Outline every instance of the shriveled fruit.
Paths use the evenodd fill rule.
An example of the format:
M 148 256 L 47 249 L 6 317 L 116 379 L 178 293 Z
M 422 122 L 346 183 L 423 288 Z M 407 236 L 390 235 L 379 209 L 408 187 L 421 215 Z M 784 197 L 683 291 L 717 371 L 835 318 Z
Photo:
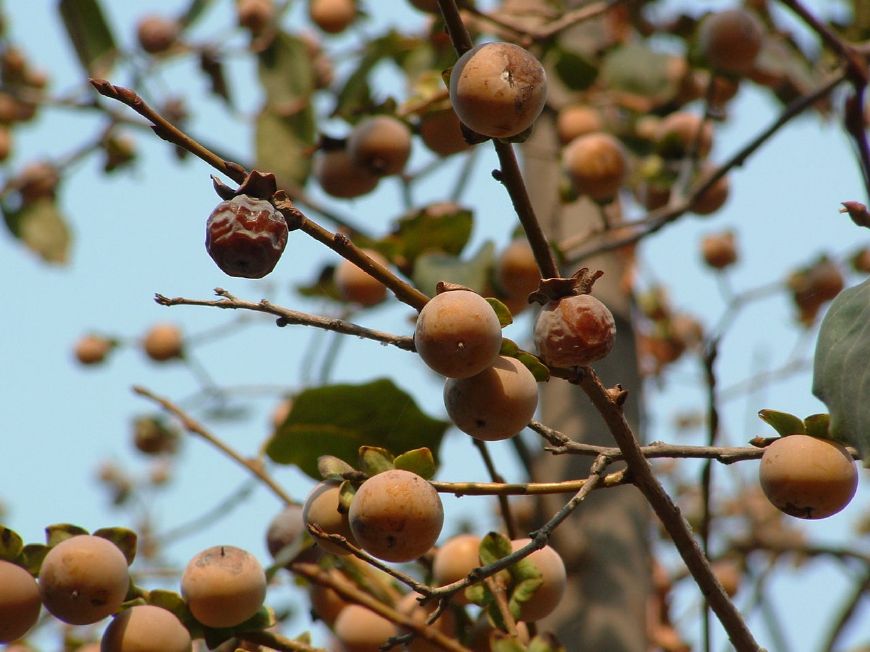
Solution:
M 534 416 L 538 401 L 537 382 L 531 372 L 516 358 L 499 356 L 491 366 L 472 377 L 459 379 L 450 378 L 446 381 L 443 394 L 445 406 L 449 417 L 460 430 L 480 440 L 493 441 L 511 438 L 520 432 Z
M 262 606 L 266 593 L 266 576 L 261 566 L 254 556 L 242 549 L 232 546 L 213 546 L 199 553 L 188 563 L 181 580 L 181 591 L 193 616 L 204 625 L 217 628 L 233 627 L 252 617 Z
M 64 540 L 52 547 L 43 561 L 39 575 L 39 587 L 43 605 L 56 617 L 66 623 L 74 625 L 86 625 L 96 623 L 118 610 L 126 595 L 129 585 L 129 576 L 126 558 L 116 545 L 104 538 L 88 535 L 77 535 Z
M 540 274 L 534 254 L 528 241 L 524 238 L 517 238 L 510 242 L 500 255 L 496 268 L 496 279 L 499 285 L 509 298 L 520 298 L 524 299 L 531 293 L 538 289 L 540 281 Z
M 788 515 L 805 519 L 821 519 L 838 513 L 850 502 L 857 489 L 858 475 L 854 460 L 841 444 L 832 440 L 817 438 L 806 435 L 796 434 L 779 438 L 764 449 L 759 471 L 759 477 L 762 490 L 773 505 Z
M 718 270 L 723 269 L 733 264 L 737 261 L 737 251 L 734 232 L 727 231 L 722 233 L 708 235 L 703 238 L 701 247 L 704 260 L 707 265 Z
M 355 0 L 309 0 L 309 17 L 322 31 L 332 34 L 336 34 L 345 30 L 354 20 L 357 12 Z
M 587 365 L 606 356 L 612 349 L 615 339 L 616 328 L 612 313 L 601 301 L 587 294 L 569 296 L 548 303 L 540 313 L 535 326 L 534 339 L 538 352 L 548 364 L 559 367 L 569 367 Z
M 381 176 L 393 175 L 402 172 L 410 156 L 411 150 L 411 131 L 405 123 L 391 116 L 379 115 L 364 119 L 355 126 L 348 139 L 347 151 L 354 163 Z
M 530 554 L 527 559 L 534 564 L 541 573 L 543 582 L 537 589 L 530 600 L 522 604 L 520 614 L 520 620 L 527 621 L 537 621 L 549 615 L 560 604 L 567 585 L 567 573 L 562 558 L 553 548 L 548 545 Z M 529 543 L 530 539 L 526 538 L 511 541 L 512 549 L 516 551 Z
M 502 340 L 501 326 L 495 311 L 482 296 L 467 290 L 454 290 L 441 293 L 429 300 L 420 312 L 417 319 L 414 338 L 416 351 L 427 365 L 436 372 L 451 378 L 464 378 L 477 374 L 491 365 L 500 351 Z
M 379 652 L 380 647 L 391 637 L 398 634 L 398 630 L 393 623 L 367 608 L 356 604 L 350 604 L 342 610 L 335 621 L 334 630 L 335 635 L 341 643 L 344 652 Z
M 340 487 L 338 483 L 325 481 L 318 484 L 309 495 L 303 508 L 303 516 L 306 526 L 312 523 L 329 534 L 339 534 L 355 544 L 357 543 L 351 531 L 347 513 L 339 511 L 339 499 Z M 316 539 L 317 544 L 325 550 L 332 553 L 342 555 L 349 553 L 338 545 L 322 539 Z
M 97 335 L 89 334 L 79 339 L 74 348 L 74 354 L 79 363 L 85 365 L 95 365 L 103 362 L 113 347 L 112 341 L 106 338 Z
M 562 144 L 566 144 L 579 137 L 590 133 L 599 132 L 603 129 L 604 125 L 601 115 L 598 110 L 588 106 L 579 104 L 566 106 L 558 112 L 556 125 L 557 133 Z
M 150 54 L 161 54 L 170 49 L 175 43 L 179 34 L 179 26 L 178 22 L 162 16 L 150 15 L 141 19 L 137 26 L 137 39 L 142 49 Z
M 23 637 L 37 621 L 41 607 L 41 602 L 39 589 L 35 580 L 31 574 L 23 568 L 5 560 L 0 560 L 0 625 L 0 643 L 7 643 Z
M 506 138 L 517 135 L 530 127 L 543 109 L 547 94 L 546 74 L 543 67 L 535 57 L 522 47 L 508 43 L 495 42 L 480 45 L 463 54 L 453 67 L 450 78 L 450 98 L 456 114 L 465 125 L 477 133 L 495 138 Z
M 441 156 L 447 156 L 467 150 L 472 146 L 465 140 L 461 128 L 461 123 L 452 108 L 447 108 L 426 113 L 421 117 L 419 125 L 419 134 L 425 145 L 435 153 Z
M 757 16 L 741 8 L 735 8 L 707 15 L 700 23 L 698 38 L 701 53 L 710 65 L 717 70 L 739 73 L 750 70 L 762 48 L 764 35 L 764 29 Z
M 710 153 L 713 142 L 713 124 L 696 114 L 687 112 L 674 112 L 662 119 L 658 126 L 656 136 L 657 150 L 659 154 L 666 158 L 683 158 L 693 147 L 697 157 L 704 158 Z
M 313 175 L 325 192 L 333 197 L 346 199 L 358 197 L 369 193 L 377 186 L 379 177 L 370 171 L 355 164 L 344 148 L 334 150 L 320 150 L 314 158 L 313 169 Z
M 116 615 L 103 633 L 100 650 L 104 652 L 189 652 L 191 648 L 191 638 L 189 633 L 176 616 L 166 609 L 147 604 L 134 606 Z
M 343 258 L 335 268 L 334 279 L 337 288 L 342 297 L 347 301 L 359 304 L 366 307 L 375 305 L 385 300 L 387 296 L 387 288 L 378 280 L 349 260 Z M 377 262 L 386 267 L 390 264 L 379 252 L 365 248 L 364 253 Z
M 160 323 L 151 327 L 146 333 L 142 341 L 143 349 L 148 357 L 157 362 L 163 362 L 175 358 L 181 357 L 183 352 L 183 336 L 180 328 L 174 324 L 166 323 Z
M 438 548 L 434 557 L 432 570 L 434 583 L 441 586 L 458 581 L 466 577 L 470 571 L 481 565 L 479 555 L 480 536 L 470 534 L 461 534 L 451 538 Z M 468 604 L 463 590 L 454 595 L 452 601 L 458 604 Z
M 420 476 L 405 470 L 395 469 L 380 473 L 366 480 L 359 488 L 353 498 L 349 512 L 350 527 L 360 546 L 375 557 L 392 562 L 408 562 L 417 559 L 432 547 L 440 534 L 444 516 L 441 500 L 434 488 Z
M 570 142 L 564 149 L 562 159 L 564 168 L 575 190 L 579 193 L 595 200 L 610 200 L 615 196 L 625 180 L 628 167 L 625 151 L 620 142 L 611 135 L 599 132 L 583 135 Z
M 272 271 L 281 257 L 287 242 L 288 230 L 286 220 L 269 202 L 244 195 L 240 195 L 219 203 L 208 218 L 206 228 L 206 247 L 209 254 L 220 269 L 230 276 L 248 278 L 262 278 Z

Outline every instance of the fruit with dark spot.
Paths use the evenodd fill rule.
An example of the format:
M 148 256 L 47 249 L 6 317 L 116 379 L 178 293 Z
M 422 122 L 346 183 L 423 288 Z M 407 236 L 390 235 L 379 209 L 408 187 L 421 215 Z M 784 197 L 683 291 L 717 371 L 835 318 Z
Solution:
M 431 549 L 440 534 L 444 517 L 443 507 L 437 492 L 425 479 L 408 471 L 395 469 L 380 473 L 363 482 L 354 496 L 349 511 L 350 527 L 360 547 L 379 559 L 394 562 L 407 562 L 415 560 Z
M 459 429 L 477 439 L 487 441 L 494 441 L 508 439 L 516 435 L 527 425 L 534 415 L 538 401 L 537 381 L 525 365 L 516 358 L 499 356 L 491 366 L 472 377 L 459 379 L 450 378 L 446 381 L 443 394 L 445 406 L 449 417 Z
M 588 294 L 581 294 L 564 297 L 548 303 L 542 310 L 535 325 L 534 338 L 537 350 L 546 363 L 558 367 L 568 367 L 588 365 L 606 356 L 612 349 L 615 339 L 616 330 L 614 318 L 609 309 L 598 299 Z
M 495 138 L 507 138 L 522 133 L 530 127 L 541 112 L 546 101 L 547 91 L 546 75 L 543 67 L 535 57 L 522 47 L 509 43 L 493 42 L 480 45 L 462 55 L 452 69 L 449 88 L 452 105 L 459 119 L 468 127 L 477 133 Z
M 146 333 L 142 341 L 142 347 L 147 356 L 158 363 L 181 357 L 183 353 L 183 338 L 181 330 L 178 326 L 170 323 L 160 323 L 151 327 Z
M 410 156 L 411 150 L 411 131 L 405 123 L 389 115 L 378 115 L 364 119 L 355 126 L 348 139 L 347 152 L 355 164 L 367 169 L 379 176 L 398 175 L 404 168 Z
M 333 630 L 344 652 L 378 652 L 388 639 L 398 634 L 398 630 L 393 623 L 367 608 L 357 604 L 350 604 L 342 610 L 335 621 Z
M 597 132 L 584 135 L 574 139 L 565 147 L 562 157 L 563 166 L 574 188 L 579 194 L 587 196 L 594 200 L 606 201 L 615 198 L 625 179 L 629 168 L 624 148 L 618 140 L 609 134 Z
M 309 495 L 303 507 L 303 519 L 306 525 L 312 524 L 317 526 L 328 534 L 337 534 L 343 536 L 352 543 L 357 544 L 350 527 L 347 513 L 339 510 L 340 506 L 339 499 L 340 487 L 338 483 L 325 481 L 318 484 Z M 346 550 L 336 544 L 315 537 L 318 546 L 331 553 L 342 555 L 349 554 Z
M 31 629 L 38 619 L 41 607 L 40 593 L 36 582 L 32 575 L 25 569 L 8 561 L 0 560 L 0 625 L 0 643 L 7 643 L 23 637 Z
M 173 613 L 160 607 L 146 604 L 133 606 L 116 615 L 103 633 L 100 650 L 104 652 L 189 652 L 191 648 L 191 638 L 189 632 Z
M 287 242 L 288 230 L 286 220 L 269 202 L 244 195 L 240 195 L 219 204 L 208 218 L 206 228 L 206 247 L 209 254 L 221 270 L 230 276 L 248 278 L 262 278 L 272 271 L 281 257 Z
M 727 72 L 744 73 L 751 69 L 762 48 L 764 36 L 764 29 L 757 16 L 741 8 L 735 8 L 707 15 L 700 23 L 698 41 L 701 54 L 714 69 Z
M 562 558 L 553 548 L 547 545 L 525 557 L 536 566 L 541 573 L 543 582 L 535 591 L 531 599 L 521 605 L 520 620 L 527 621 L 536 621 L 545 617 L 555 610 L 563 598 L 567 583 L 567 573 Z M 512 549 L 516 551 L 529 543 L 530 539 L 526 538 L 511 541 Z

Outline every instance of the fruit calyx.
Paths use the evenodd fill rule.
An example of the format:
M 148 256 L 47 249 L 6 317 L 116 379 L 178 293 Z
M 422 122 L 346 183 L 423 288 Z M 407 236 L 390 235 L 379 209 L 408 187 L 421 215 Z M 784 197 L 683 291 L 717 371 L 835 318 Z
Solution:
M 551 301 L 555 301 L 564 297 L 575 295 L 590 294 L 593 286 L 597 279 L 605 273 L 601 269 L 591 273 L 587 267 L 583 267 L 569 277 L 561 277 L 542 279 L 538 290 L 529 295 L 529 303 L 535 302 L 544 305 Z
M 217 194 L 224 200 L 230 200 L 235 197 L 241 195 L 247 195 L 254 198 L 263 200 L 270 201 L 278 189 L 276 178 L 273 173 L 264 173 L 257 170 L 253 170 L 247 174 L 238 188 L 234 190 L 213 175 L 211 177 L 214 188 Z

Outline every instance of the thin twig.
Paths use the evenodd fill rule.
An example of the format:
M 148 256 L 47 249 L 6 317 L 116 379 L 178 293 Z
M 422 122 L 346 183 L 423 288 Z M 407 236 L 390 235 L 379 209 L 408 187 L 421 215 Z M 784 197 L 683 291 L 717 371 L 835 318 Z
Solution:
M 473 439 L 473 443 L 478 450 L 491 479 L 495 483 L 504 483 L 505 479 L 497 470 L 485 442 L 477 439 Z M 508 538 L 512 540 L 516 538 L 516 526 L 512 515 L 509 501 L 506 494 L 498 494 L 497 498 Z
M 854 583 L 852 592 L 845 599 L 840 606 L 837 617 L 832 623 L 824 644 L 821 649 L 825 652 L 833 652 L 837 643 L 846 627 L 858 611 L 861 601 L 868 596 L 868 592 L 870 592 L 870 566 L 863 575 Z

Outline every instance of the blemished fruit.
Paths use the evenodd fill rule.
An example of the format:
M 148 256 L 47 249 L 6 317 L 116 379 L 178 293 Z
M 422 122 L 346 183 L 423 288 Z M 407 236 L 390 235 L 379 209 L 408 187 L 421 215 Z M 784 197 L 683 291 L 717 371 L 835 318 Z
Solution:
M 445 406 L 450 419 L 459 429 L 477 439 L 485 441 L 494 441 L 508 439 L 518 434 L 531 420 L 537 408 L 538 400 L 537 381 L 525 365 L 515 358 L 499 356 L 491 366 L 472 377 L 459 379 L 447 378 L 443 393 Z
M 669 114 L 658 124 L 656 136 L 657 150 L 660 155 L 666 158 L 682 158 L 687 154 L 691 147 L 696 147 L 695 151 L 697 156 L 703 159 L 708 156 L 712 147 L 714 131 L 712 123 L 696 114 L 682 111 Z M 697 141 L 697 145 L 693 144 Z
M 83 365 L 96 365 L 104 361 L 106 357 L 113 348 L 113 343 L 108 339 L 97 335 L 89 334 L 80 338 L 77 342 L 74 349 L 74 354 L 79 363 Z
M 160 54 L 169 50 L 175 43 L 179 34 L 179 23 L 173 20 L 162 16 L 151 15 L 142 18 L 137 25 L 137 38 L 141 48 L 149 54 Z
M 324 32 L 335 34 L 342 32 L 354 21 L 357 12 L 355 0 L 309 0 L 309 18 Z
M 437 492 L 425 479 L 408 471 L 395 469 L 380 473 L 366 480 L 359 488 L 353 498 L 349 512 L 350 527 L 360 546 L 375 557 L 392 562 L 407 562 L 415 560 L 424 554 L 435 544 L 441 531 L 444 517 L 443 506 Z
M 411 150 L 411 133 L 409 127 L 403 122 L 391 116 L 379 115 L 364 119 L 355 126 L 347 141 L 347 152 L 355 164 L 365 168 L 380 176 L 394 175 L 402 172 L 410 156 Z
M 563 166 L 574 188 L 579 194 L 587 196 L 594 200 L 610 200 L 617 194 L 625 179 L 628 169 L 628 163 L 624 148 L 618 140 L 609 134 L 597 132 L 584 135 L 574 139 L 565 147 L 562 157 Z
M 116 545 L 104 538 L 90 535 L 77 535 L 64 540 L 52 547 L 43 561 L 39 575 L 39 588 L 43 604 L 50 613 L 63 622 L 73 625 L 86 625 L 96 623 L 118 610 L 126 595 L 129 585 L 128 561 Z
M 318 484 L 309 495 L 303 507 L 303 519 L 306 525 L 313 524 L 330 534 L 338 534 L 346 538 L 351 544 L 358 545 L 351 531 L 348 519 L 348 514 L 339 511 L 339 498 L 340 484 L 325 481 Z M 316 544 L 326 551 L 334 554 L 345 555 L 348 551 L 333 543 L 315 537 Z
M 472 146 L 465 140 L 461 127 L 461 123 L 452 108 L 447 108 L 426 113 L 421 117 L 419 125 L 419 135 L 428 149 L 441 156 L 447 156 L 467 150 Z
M 496 279 L 500 287 L 509 298 L 518 298 L 526 299 L 529 294 L 537 290 L 541 279 L 540 274 L 532 248 L 525 238 L 518 238 L 511 241 L 501 254 L 496 267 Z
M 480 566 L 479 553 L 480 537 L 472 534 L 461 534 L 451 538 L 438 548 L 434 557 L 432 570 L 434 584 L 441 586 L 446 585 L 460 580 L 466 577 L 471 570 Z M 453 602 L 459 604 L 468 604 L 464 591 L 460 591 L 452 597 Z
M 28 571 L 8 561 L 0 560 L 0 625 L 0 643 L 7 643 L 23 637 L 33 626 L 38 619 L 41 607 L 40 593 L 36 581 Z
M 153 326 L 147 331 L 142 341 L 143 349 L 148 357 L 157 362 L 162 362 L 181 357 L 183 353 L 183 336 L 180 328 L 174 324 L 166 323 L 161 323 Z
M 707 15 L 700 23 L 698 40 L 701 53 L 713 68 L 721 71 L 738 73 L 745 72 L 751 69 L 763 45 L 764 29 L 758 17 L 742 8 L 735 8 Z
M 123 611 L 116 615 L 103 633 L 100 650 L 104 652 L 189 652 L 192 648 L 190 634 L 177 617 L 167 610 L 153 605 L 137 605 Z
M 199 553 L 188 563 L 181 580 L 181 591 L 193 616 L 204 625 L 219 628 L 236 626 L 253 616 L 262 606 L 266 593 L 266 576 L 261 566 L 254 556 L 242 549 L 232 546 L 213 546 Z
M 616 330 L 614 317 L 609 309 L 598 299 L 588 294 L 568 296 L 548 303 L 539 314 L 534 331 L 534 340 L 538 351 L 546 363 L 559 367 L 568 367 L 588 365 L 606 356 L 612 349 L 615 339 Z
M 367 307 L 376 305 L 384 301 L 387 296 L 387 288 L 379 281 L 352 262 L 343 258 L 335 268 L 334 279 L 337 288 L 342 297 L 347 301 Z M 377 262 L 386 267 L 389 263 L 386 258 L 376 251 L 365 248 L 364 253 Z
M 275 14 L 275 9 L 274 0 L 239 0 L 237 7 L 237 19 L 240 26 L 245 28 L 255 35 L 259 34 L 273 21 Z
M 579 137 L 590 133 L 599 132 L 603 129 L 604 125 L 601 115 L 596 109 L 585 105 L 570 105 L 563 108 L 558 112 L 556 125 L 557 133 L 562 144 L 566 144 Z
M 335 621 L 333 631 L 340 642 L 344 652 L 379 652 L 380 647 L 391 637 L 398 634 L 398 629 L 393 623 L 367 608 L 356 604 L 350 604 L 341 611 Z
M 451 103 L 458 117 L 467 127 L 480 134 L 495 138 L 509 138 L 529 129 L 541 112 L 547 98 L 547 83 L 544 68 L 536 58 L 522 47 L 509 43 L 495 42 L 479 45 L 462 55 L 452 69 L 449 88 Z
M 230 276 L 257 279 L 262 278 L 272 271 L 280 259 L 287 242 L 288 230 L 286 220 L 269 202 L 244 195 L 240 195 L 218 204 L 209 216 L 206 226 L 206 248 L 210 256 L 222 271 Z
M 358 197 L 369 193 L 378 185 L 379 177 L 370 171 L 355 164 L 345 149 L 320 150 L 314 158 L 313 167 L 313 174 L 324 192 L 334 197 L 348 199 Z
M 521 606 L 520 620 L 532 622 L 542 619 L 554 611 L 561 601 L 567 585 L 567 574 L 562 558 L 553 548 L 548 545 L 530 554 L 527 559 L 534 564 L 542 574 L 543 583 L 538 587 L 530 600 Z M 512 549 L 516 551 L 529 543 L 530 539 L 526 538 L 511 541 Z
M 841 511 L 853 499 L 858 483 L 858 474 L 854 460 L 843 445 L 832 440 L 817 438 L 806 435 L 794 434 L 777 439 L 764 450 L 759 470 L 759 478 L 763 492 L 773 505 L 786 514 L 803 519 L 819 519 L 828 517 Z
M 418 315 L 414 337 L 415 348 L 423 361 L 436 372 L 451 378 L 466 378 L 481 372 L 492 364 L 500 351 L 502 340 L 501 326 L 495 311 L 482 296 L 467 290 L 454 290 L 441 293 L 429 300 Z
M 704 237 L 701 244 L 703 258 L 706 264 L 714 269 L 721 270 L 735 263 L 738 257 L 734 233 L 729 231 L 724 233 L 712 234 Z

